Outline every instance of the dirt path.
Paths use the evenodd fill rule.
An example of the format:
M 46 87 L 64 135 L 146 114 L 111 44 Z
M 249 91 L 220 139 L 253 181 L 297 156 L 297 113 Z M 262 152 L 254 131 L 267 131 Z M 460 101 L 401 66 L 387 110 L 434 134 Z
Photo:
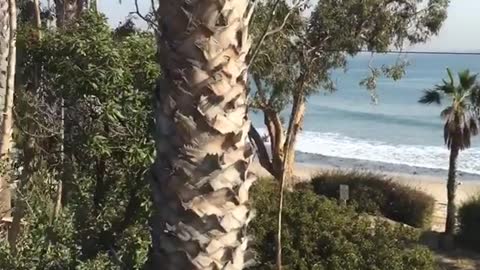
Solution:
M 440 249 L 439 245 L 442 234 L 438 232 L 431 231 L 424 233 L 421 240 L 422 244 L 426 245 L 435 255 L 439 266 L 439 270 L 480 270 L 480 254 L 475 252 L 459 248 L 457 248 L 447 251 Z

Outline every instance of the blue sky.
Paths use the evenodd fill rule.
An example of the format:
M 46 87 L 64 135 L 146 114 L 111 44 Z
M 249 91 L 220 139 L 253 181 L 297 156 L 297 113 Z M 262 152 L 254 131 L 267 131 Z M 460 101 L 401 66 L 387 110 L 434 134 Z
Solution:
M 414 49 L 424 50 L 461 51 L 480 51 L 480 0 L 451 0 L 451 5 L 449 9 L 449 17 L 441 31 L 439 36 L 433 38 L 427 44 L 417 45 Z M 99 0 L 99 7 L 102 12 L 106 14 L 109 19 L 111 24 L 115 26 L 127 16 L 130 12 L 135 10 L 134 5 L 134 0 L 122 0 L 122 4 L 119 4 L 119 0 Z M 138 0 L 141 11 L 149 10 L 150 0 Z

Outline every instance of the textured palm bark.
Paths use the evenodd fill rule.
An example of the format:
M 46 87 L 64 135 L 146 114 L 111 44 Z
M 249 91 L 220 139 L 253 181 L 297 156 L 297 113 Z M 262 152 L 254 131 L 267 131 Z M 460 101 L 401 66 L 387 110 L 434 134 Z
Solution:
M 11 30 L 11 20 L 10 15 L 9 0 L 0 0 L 0 107 L 2 111 L 1 122 L 3 132 L 4 118 L 4 114 L 7 94 L 9 90 L 9 63 Z M 0 174 L 0 219 L 1 219 L 10 215 L 11 203 L 11 193 L 6 174 L 3 170 Z M 3 161 L 5 157 L 0 157 Z M 1 140 L 4 137 L 2 133 Z M 2 144 L 0 148 L 5 147 Z
M 152 269 L 178 270 L 189 269 L 241 269 L 245 266 L 247 243 L 246 227 L 253 215 L 249 203 L 248 192 L 256 177 L 248 171 L 253 153 L 247 139 L 250 125 L 247 115 L 247 72 L 246 57 L 249 50 L 248 25 L 252 12 L 248 0 L 214 0 L 204 1 L 160 0 L 159 21 L 161 35 L 158 39 L 161 63 L 164 77 L 159 84 L 156 94 L 156 143 L 157 157 L 151 171 L 151 184 L 155 209 L 151 220 L 153 245 L 148 266 Z
M 449 166 L 448 178 L 447 183 L 447 212 L 445 232 L 448 235 L 454 235 L 455 231 L 456 223 L 456 205 L 455 201 L 457 185 L 456 180 L 456 175 L 457 161 L 459 153 L 459 149 L 456 143 L 454 143 L 450 151 Z

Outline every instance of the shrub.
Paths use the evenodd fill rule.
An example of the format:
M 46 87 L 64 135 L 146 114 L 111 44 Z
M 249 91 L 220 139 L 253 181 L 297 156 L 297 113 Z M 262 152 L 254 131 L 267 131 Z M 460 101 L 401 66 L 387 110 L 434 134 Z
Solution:
M 16 250 L 9 249 L 8 242 L 0 240 L 0 269 L 30 270 L 91 269 L 99 270 L 122 269 L 143 269 L 151 242 L 148 223 L 151 207 L 148 184 L 143 177 L 154 157 L 154 143 L 151 135 L 152 121 L 151 94 L 159 74 L 156 58 L 155 38 L 152 33 L 145 32 L 119 36 L 110 29 L 104 16 L 86 12 L 63 32 L 45 30 L 42 41 L 32 44 L 21 50 L 19 67 L 31 80 L 35 77 L 27 75 L 41 69 L 40 83 L 25 81 L 25 85 L 37 83 L 42 86 L 38 89 L 18 92 L 23 94 L 15 97 L 17 110 L 15 135 L 16 157 L 15 168 L 24 168 L 12 171 L 12 178 L 17 182 L 14 213 L 23 213 L 21 228 L 17 238 Z M 58 190 L 60 180 L 63 186 L 61 211 L 56 215 Z M 61 113 L 58 106 L 62 97 L 65 105 L 65 125 L 60 126 Z M 64 164 L 61 149 L 65 155 Z
M 410 187 L 393 182 L 391 179 L 377 174 L 354 171 L 350 172 L 336 171 L 332 171 L 318 175 L 312 179 L 313 189 L 315 193 L 332 198 L 339 198 L 339 185 L 348 185 L 350 192 L 350 203 L 354 205 L 357 211 L 383 216 L 387 218 L 419 228 L 429 228 L 431 224 L 435 201 L 433 197 L 425 193 Z
M 480 193 L 466 202 L 461 206 L 458 213 L 459 231 L 459 239 L 461 243 L 470 248 L 480 251 Z
M 286 269 L 293 270 L 322 269 L 337 270 L 365 270 L 378 269 L 401 270 L 420 269 L 424 270 L 435 269 L 433 256 L 428 250 L 415 244 L 418 240 L 418 233 L 414 229 L 402 226 L 395 226 L 380 222 L 375 225 L 369 220 L 360 215 L 351 206 L 341 206 L 326 197 L 320 197 L 309 190 L 304 190 L 286 193 L 283 217 L 283 261 Z M 262 180 L 257 183 L 252 192 L 253 203 L 259 215 L 251 223 L 250 234 L 254 237 L 253 246 L 257 253 L 257 264 L 253 269 L 272 269 L 275 261 L 275 245 L 278 193 L 276 184 L 267 180 Z

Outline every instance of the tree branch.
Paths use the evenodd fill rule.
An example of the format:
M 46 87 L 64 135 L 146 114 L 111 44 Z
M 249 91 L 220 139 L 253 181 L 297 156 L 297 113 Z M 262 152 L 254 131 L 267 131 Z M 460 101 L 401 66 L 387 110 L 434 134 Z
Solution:
M 270 31 L 268 31 L 276 13 L 276 9 L 277 9 L 280 2 L 280 0 L 277 0 L 275 3 L 269 18 L 268 22 L 260 39 L 255 48 L 251 57 L 248 61 L 248 65 L 250 66 L 254 61 L 258 54 L 266 38 L 271 35 L 275 34 L 283 30 L 290 16 L 301 6 L 302 0 L 298 1 L 289 11 L 285 17 L 281 25 L 275 29 Z
M 267 32 L 266 35 L 267 38 L 269 36 L 275 34 L 281 31 L 282 31 L 286 24 L 289 18 L 293 13 L 293 12 L 296 8 L 297 7 L 293 8 L 292 8 L 284 18 L 284 19 L 281 25 L 275 29 Z
M 262 110 L 268 106 L 267 103 L 265 92 L 262 85 L 259 75 L 254 73 L 253 75 L 253 79 L 256 87 L 257 88 L 257 92 L 260 98 L 261 107 L 263 107 Z
M 289 122 L 287 133 L 284 145 L 285 157 L 290 150 L 291 142 L 295 139 L 292 137 L 296 135 L 295 130 L 295 125 L 298 120 L 297 120 L 299 113 L 301 110 L 301 106 L 304 99 L 304 93 L 303 93 L 306 76 L 307 75 L 303 74 L 299 77 L 298 86 L 294 93 L 294 97 Z
M 253 51 L 253 53 L 251 57 L 248 61 L 248 65 L 250 66 L 254 61 L 263 43 L 267 36 L 271 23 L 272 23 L 276 13 L 276 11 L 281 0 L 276 0 L 273 7 L 268 20 L 267 24 L 259 41 L 256 45 Z
M 159 17 L 157 13 L 157 9 L 155 4 L 155 0 L 151 0 L 151 6 L 153 14 L 154 14 L 155 20 L 157 22 L 159 21 Z
M 259 159 L 259 161 L 262 167 L 266 169 L 270 174 L 275 175 L 274 172 L 272 163 L 269 156 L 263 140 L 258 132 L 252 124 L 249 131 L 249 137 L 252 142 L 256 146 Z
M 139 8 L 138 1 L 139 0 L 135 0 L 134 2 L 135 6 L 135 10 L 134 12 L 130 12 L 130 14 L 135 14 L 141 18 L 143 20 L 149 24 L 153 26 L 154 26 L 154 30 L 157 31 L 159 29 L 158 24 L 150 19 L 146 16 L 141 13 Z M 155 11 L 154 12 L 156 15 Z

